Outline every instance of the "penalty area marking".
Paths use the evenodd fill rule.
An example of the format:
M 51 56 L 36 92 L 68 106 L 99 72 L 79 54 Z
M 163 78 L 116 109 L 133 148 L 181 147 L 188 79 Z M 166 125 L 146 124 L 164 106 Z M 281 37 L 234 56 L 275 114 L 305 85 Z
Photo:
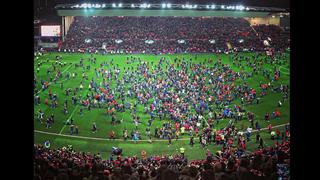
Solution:
M 109 141 L 125 141 L 122 139 L 116 139 L 112 140 L 108 138 L 98 138 L 92 137 L 80 136 L 70 135 L 54 133 L 37 130 L 34 130 L 34 132 L 44 134 L 56 136 L 67 137 L 75 138 L 80 139 L 92 140 Z M 152 142 L 156 142 L 167 141 L 169 140 L 163 139 L 155 139 L 157 140 L 152 140 Z M 287 124 L 276 125 L 278 126 L 273 126 L 273 128 L 281 127 L 286 125 L 290 125 L 290 123 L 285 123 Z M 178 139 L 178 141 L 182 141 L 191 140 L 188 138 L 184 138 L 182 139 Z M 147 142 L 150 140 L 139 140 L 137 142 Z M 268 128 L 262 128 L 260 131 L 268 130 Z M 252 132 L 256 132 L 258 130 L 252 130 Z M 132 140 L 127 140 L 130 141 Z

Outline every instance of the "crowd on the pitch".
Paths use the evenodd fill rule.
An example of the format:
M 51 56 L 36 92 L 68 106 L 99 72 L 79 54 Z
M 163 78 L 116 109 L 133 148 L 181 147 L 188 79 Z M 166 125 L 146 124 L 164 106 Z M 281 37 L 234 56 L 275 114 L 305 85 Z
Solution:
M 132 118 L 124 121 L 131 121 L 135 125 L 135 129 L 124 129 L 123 133 L 110 131 L 110 139 L 118 138 L 131 139 L 136 142 L 142 139 L 142 135 L 152 142 L 151 137 L 168 139 L 170 145 L 173 138 L 177 139 L 184 134 L 190 134 L 190 145 L 194 145 L 194 138 L 199 138 L 199 142 L 205 147 L 213 141 L 219 144 L 227 143 L 229 139 L 234 142 L 234 137 L 237 133 L 234 128 L 236 123 L 241 123 L 241 131 L 246 131 L 247 138 L 241 138 L 241 145 L 245 150 L 246 142 L 250 136 L 252 129 L 260 130 L 260 125 L 254 117 L 254 113 L 245 110 L 245 104 L 259 104 L 265 94 L 273 91 L 282 93 L 283 97 L 278 103 L 279 107 L 272 112 L 266 112 L 265 118 L 266 122 L 281 116 L 280 108 L 282 103 L 288 99 L 288 86 L 281 85 L 274 86 L 274 84 L 281 76 L 280 70 L 276 68 L 272 70 L 262 70 L 263 63 L 274 62 L 267 58 L 261 58 L 261 52 L 249 58 L 236 54 L 230 56 L 232 63 L 242 69 L 246 67 L 252 70 L 235 72 L 227 64 L 223 64 L 220 59 L 214 62 L 210 58 L 204 63 L 197 63 L 192 59 L 173 59 L 174 63 L 170 63 L 169 59 L 162 58 L 156 63 L 152 62 L 148 63 L 138 58 L 128 56 L 125 63 L 129 64 L 135 62 L 139 64 L 135 67 L 125 67 L 121 69 L 112 61 L 105 61 L 98 64 L 93 56 L 85 60 L 80 58 L 79 63 L 74 64 L 74 70 L 83 68 L 81 82 L 73 88 L 65 88 L 62 79 L 69 81 L 80 75 L 68 71 L 64 78 L 58 68 L 66 65 L 57 61 L 52 64 L 53 73 L 48 67 L 47 76 L 55 75 L 55 79 L 51 78 L 50 83 L 41 79 L 40 83 L 35 78 L 35 104 L 39 105 L 43 103 L 50 108 L 57 108 L 59 103 L 67 119 L 70 113 L 69 109 L 79 106 L 79 114 L 90 113 L 92 108 L 105 109 L 107 116 L 111 117 L 111 124 L 121 123 L 121 118 L 116 116 L 117 112 L 130 112 Z M 267 79 L 259 82 L 259 89 L 250 88 L 246 82 L 234 84 L 237 80 L 244 81 L 249 77 L 255 76 L 260 73 Z M 42 124 L 46 118 L 46 127 L 51 128 L 55 119 L 53 114 L 45 114 L 39 109 L 37 118 Z M 58 101 L 57 92 L 52 92 L 49 83 L 57 84 L 59 80 L 60 90 L 65 91 L 66 99 Z M 67 133 L 78 134 L 79 128 L 72 118 L 66 120 Z M 171 121 L 163 123 L 161 127 L 155 127 L 151 125 L 157 117 L 160 121 L 166 119 Z M 143 113 L 148 114 L 150 118 L 142 120 L 137 112 L 138 107 L 143 107 Z M 222 119 L 229 121 L 228 126 L 220 129 L 215 129 Z M 45 99 L 41 100 L 38 92 L 45 90 L 49 89 Z M 89 79 L 86 73 L 90 70 L 93 65 L 94 76 Z M 100 127 L 93 123 L 91 132 L 95 133 Z M 251 123 L 249 127 L 243 126 L 245 119 Z M 140 123 L 147 123 L 147 128 L 142 130 Z M 240 99 L 240 103 L 231 105 L 235 99 Z M 40 86 L 42 90 L 36 88 Z
M 83 51 L 96 52 L 96 50 L 114 53 L 148 53 L 152 54 L 167 53 L 195 53 L 224 52 L 230 49 L 241 51 L 261 51 L 265 49 L 264 40 L 270 41 L 271 47 L 277 50 L 282 50 L 289 47 L 289 34 L 277 26 L 250 26 L 249 22 L 242 18 L 220 17 L 124 17 L 75 17 L 74 21 L 71 25 L 64 42 L 60 48 L 61 52 L 65 49 L 72 52 Z M 153 42 L 147 43 L 148 40 Z
M 180 179 L 187 180 L 245 180 L 256 179 L 271 180 L 280 177 L 283 179 L 290 179 L 290 138 L 278 142 L 277 140 L 274 146 L 266 148 L 262 148 L 250 154 L 243 154 L 236 151 L 232 153 L 227 149 L 223 149 L 215 153 L 208 151 L 206 159 L 189 161 L 182 151 L 180 154 L 154 155 L 144 151 L 138 156 L 111 155 L 107 160 L 103 159 L 100 154 L 92 154 L 89 152 L 76 152 L 70 147 L 65 147 L 58 149 L 52 149 L 44 147 L 41 145 L 34 145 L 34 175 L 35 179 L 52 179 L 56 178 L 62 180 L 76 179 L 77 180 L 94 180 L 98 179 L 105 180 L 138 179 L 142 180 L 147 179 L 154 180 L 169 179 L 176 180 Z

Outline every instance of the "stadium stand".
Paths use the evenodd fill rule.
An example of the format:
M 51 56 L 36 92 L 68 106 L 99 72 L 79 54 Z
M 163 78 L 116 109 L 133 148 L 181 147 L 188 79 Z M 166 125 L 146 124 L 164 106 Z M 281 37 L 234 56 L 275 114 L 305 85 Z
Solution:
M 264 148 L 250 154 L 238 156 L 236 152 L 232 156 L 227 148 L 215 154 L 208 153 L 206 160 L 197 160 L 189 162 L 183 155 L 176 155 L 164 156 L 154 155 L 150 156 L 144 160 L 137 157 L 120 156 L 116 156 L 107 160 L 103 160 L 99 154 L 92 154 L 89 152 L 76 152 L 70 148 L 50 149 L 46 148 L 41 145 L 34 145 L 34 174 L 35 179 L 78 179 L 82 180 L 93 179 L 169 179 L 197 179 L 210 179 L 223 180 L 227 179 L 234 180 L 266 179 L 276 179 L 277 176 L 288 177 L 288 170 L 290 162 L 290 139 L 284 140 L 279 144 L 276 143 L 273 147 Z
M 238 51 L 261 51 L 265 48 L 263 41 L 269 36 L 272 40 L 271 46 L 277 50 L 282 50 L 289 46 L 289 34 L 277 26 L 257 26 L 251 27 L 248 21 L 242 18 L 220 17 L 209 18 L 203 17 L 96 17 L 76 17 L 69 30 L 64 43 L 62 45 L 61 49 L 72 49 L 77 50 L 81 49 L 92 50 L 99 50 L 103 49 L 109 52 L 140 53 L 182 53 L 180 52 L 193 53 L 224 52 L 231 48 Z

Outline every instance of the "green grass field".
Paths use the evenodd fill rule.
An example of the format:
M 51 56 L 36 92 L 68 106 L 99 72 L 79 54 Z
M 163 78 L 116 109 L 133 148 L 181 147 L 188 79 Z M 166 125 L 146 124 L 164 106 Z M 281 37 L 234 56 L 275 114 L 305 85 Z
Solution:
M 79 105 L 74 106 L 71 100 L 72 95 L 68 97 L 68 114 L 64 116 L 63 109 L 63 103 L 66 98 L 65 89 L 79 87 L 81 79 L 82 68 L 75 69 L 74 63 L 79 63 L 80 58 L 84 58 L 84 66 L 91 64 L 91 69 L 87 72 L 89 81 L 83 81 L 84 88 L 80 95 L 85 96 L 88 92 L 88 85 L 92 77 L 96 79 L 94 68 L 99 68 L 100 62 L 105 61 L 109 62 L 113 59 L 114 64 L 118 64 L 121 71 L 119 79 L 121 79 L 123 74 L 123 67 L 136 67 L 138 63 L 126 64 L 126 58 L 131 55 L 93 55 L 98 60 L 95 65 L 86 60 L 86 59 L 92 56 L 89 54 L 48 53 L 42 56 L 39 59 L 35 59 L 35 76 L 38 82 L 36 88 L 40 91 L 41 105 L 34 105 L 34 139 L 35 143 L 43 144 L 47 140 L 51 142 L 51 147 L 58 148 L 71 144 L 76 151 L 89 151 L 92 153 L 100 153 L 104 159 L 109 157 L 112 146 L 122 147 L 124 155 L 140 155 L 141 150 L 145 150 L 147 155 L 154 154 L 169 154 L 178 153 L 178 149 L 182 147 L 186 148 L 185 154 L 190 159 L 200 159 L 205 157 L 207 149 L 203 149 L 196 138 L 194 147 L 190 147 L 188 135 L 182 135 L 178 141 L 173 140 L 173 144 L 169 147 L 167 140 L 160 140 L 153 137 L 154 142 L 151 144 L 145 141 L 141 141 L 135 144 L 130 140 L 124 142 L 122 139 L 122 132 L 125 127 L 128 131 L 128 135 L 134 127 L 130 112 L 126 109 L 125 113 L 116 112 L 116 119 L 123 119 L 123 123 L 111 126 L 111 116 L 106 114 L 106 108 L 98 109 L 94 108 L 89 112 L 85 107 L 83 116 L 80 116 Z M 281 93 L 272 92 L 268 89 L 268 94 L 261 98 L 261 104 L 246 105 L 245 110 L 255 112 L 255 118 L 264 129 L 270 124 L 264 121 L 264 115 L 267 111 L 271 113 L 277 108 L 277 103 L 282 97 Z M 241 71 L 238 67 L 232 65 L 229 55 L 203 54 L 197 56 L 197 60 L 195 60 L 195 55 L 185 54 L 177 55 L 133 55 L 131 56 L 138 57 L 147 62 L 157 64 L 162 56 L 170 59 L 172 64 L 175 58 L 192 58 L 194 63 L 206 62 L 209 58 L 216 62 L 218 58 L 222 58 L 222 63 L 231 65 L 234 71 Z M 62 62 L 68 63 L 63 67 L 58 66 L 64 77 L 58 80 L 56 85 L 52 82 L 47 90 L 41 91 L 40 82 L 40 78 L 49 82 L 50 77 L 47 76 L 46 71 L 49 67 L 53 71 L 51 63 L 56 61 L 56 55 L 62 55 Z M 289 123 L 290 119 L 290 99 L 285 101 L 280 109 L 281 113 L 281 117 L 277 119 L 271 119 L 270 122 L 274 126 Z M 275 87 L 281 84 L 289 84 L 289 63 L 290 57 L 288 53 L 284 58 L 280 68 L 281 76 L 278 81 L 273 83 Z M 266 83 L 270 81 L 260 73 L 245 80 L 249 86 L 255 88 L 258 94 L 260 94 L 259 81 Z M 139 104 L 137 109 L 137 113 L 141 118 L 142 123 L 139 126 L 143 140 L 146 140 L 145 130 L 147 126 L 147 121 L 151 115 L 143 113 L 143 106 Z M 41 125 L 37 118 L 37 112 L 40 108 L 44 114 L 44 121 L 49 115 L 54 114 L 55 118 L 55 122 L 51 128 L 46 128 L 44 123 Z M 59 104 L 57 109 L 53 109 L 43 103 L 45 98 L 49 98 L 49 88 L 52 92 L 57 94 Z M 70 127 L 65 124 L 66 120 L 72 117 L 75 124 L 79 126 L 79 134 L 70 136 Z M 267 131 L 262 131 L 261 135 L 264 139 L 265 145 L 269 146 L 274 144 Z M 154 135 L 154 128 L 162 126 L 163 121 L 169 121 L 168 117 L 161 122 L 157 116 L 151 127 L 151 134 Z M 252 141 L 247 143 L 248 151 L 253 151 L 259 146 L 255 142 L 255 135 L 251 136 Z M 218 129 L 224 127 L 228 124 L 229 119 L 224 119 L 214 128 Z M 109 141 L 108 134 L 113 128 L 116 138 L 121 140 Z M 65 73 L 78 73 L 75 79 L 65 80 Z M 212 153 L 218 150 L 222 147 L 212 144 L 207 147 Z M 263 68 L 267 70 L 273 70 L 276 65 L 264 63 Z M 92 122 L 96 122 L 98 130 L 95 134 L 91 132 Z M 238 129 L 242 122 L 246 128 L 249 124 L 248 120 L 245 119 L 235 125 Z M 243 61 L 244 71 L 249 72 L 253 70 L 245 65 L 245 61 Z M 38 62 L 42 62 L 39 73 L 36 72 Z M 113 77 L 111 83 L 111 88 L 115 88 L 116 84 Z M 240 104 L 240 99 L 235 99 L 230 107 L 234 104 Z M 243 53 L 242 55 L 251 57 L 254 53 Z M 63 91 L 60 87 L 60 82 L 63 82 Z M 132 98 L 127 100 L 134 103 L 135 99 Z M 239 79 L 236 83 L 243 83 Z M 283 125 L 278 129 L 283 130 Z M 207 119 L 207 112 L 204 117 Z

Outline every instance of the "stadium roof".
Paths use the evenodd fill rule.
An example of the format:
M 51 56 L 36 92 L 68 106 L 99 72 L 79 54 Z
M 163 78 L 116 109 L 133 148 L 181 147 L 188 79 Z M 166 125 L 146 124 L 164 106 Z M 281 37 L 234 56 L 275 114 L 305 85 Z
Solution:
M 83 3 L 79 4 L 60 4 L 55 7 L 57 11 L 59 16 L 205 16 L 228 17 L 264 17 L 268 16 L 272 13 L 278 13 L 287 12 L 284 8 L 261 7 L 250 6 L 236 5 L 214 5 L 182 4 L 173 4 L 169 3 L 157 4 L 150 4 L 146 3 L 138 4 L 130 3 L 95 3 Z
M 35 7 L 41 4 L 46 6 L 53 7 L 58 4 L 83 3 L 133 3 L 138 4 L 142 3 L 159 4 L 165 3 L 178 4 L 185 4 L 187 3 L 192 4 L 205 5 L 209 4 L 224 5 L 234 5 L 241 4 L 245 6 L 271 7 L 285 8 L 289 10 L 290 0 L 110 0 L 106 1 L 96 0 L 49 0 L 51 1 L 45 0 L 47 1 L 39 0 L 34 0 Z
M 228 4 L 230 5 L 222 4 L 215 4 L 211 3 L 205 4 L 197 4 L 189 3 L 183 4 L 161 3 L 75 3 L 73 4 L 59 4 L 55 6 L 55 9 L 59 10 L 66 9 L 119 9 L 117 10 L 126 9 L 160 9 L 165 10 L 170 9 L 191 10 L 189 9 L 196 10 L 212 10 L 235 11 L 249 11 L 270 12 L 286 12 L 287 10 L 283 8 L 273 7 L 250 6 L 246 6 L 238 3 L 236 4 Z

